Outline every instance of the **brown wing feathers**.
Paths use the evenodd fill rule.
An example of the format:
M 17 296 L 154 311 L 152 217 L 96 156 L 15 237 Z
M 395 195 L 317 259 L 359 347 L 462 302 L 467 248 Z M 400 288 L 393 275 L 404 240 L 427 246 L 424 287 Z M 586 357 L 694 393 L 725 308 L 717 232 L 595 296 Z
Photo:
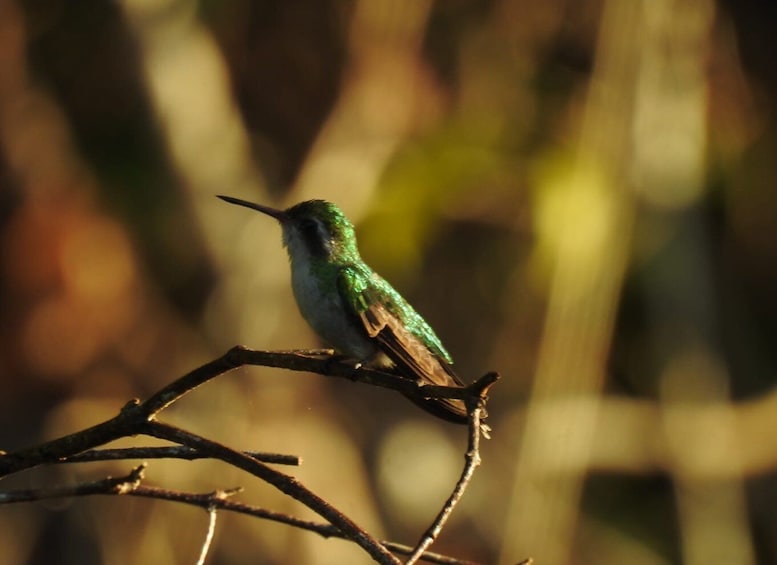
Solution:
M 394 362 L 400 374 L 423 383 L 446 386 L 463 386 L 462 381 L 457 377 L 448 363 L 432 354 L 420 340 L 410 332 L 382 304 L 373 304 L 359 314 L 369 335 L 378 342 L 382 351 Z M 458 422 L 466 421 L 466 408 L 463 402 L 457 399 L 428 399 L 423 401 L 422 407 L 438 416 Z

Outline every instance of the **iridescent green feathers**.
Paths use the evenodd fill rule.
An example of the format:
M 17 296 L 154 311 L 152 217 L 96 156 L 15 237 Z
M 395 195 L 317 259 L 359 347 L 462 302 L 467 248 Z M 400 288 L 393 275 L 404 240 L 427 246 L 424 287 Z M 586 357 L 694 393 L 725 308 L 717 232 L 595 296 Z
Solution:
M 337 206 L 324 200 L 310 200 L 298 204 L 288 209 L 286 213 L 289 217 L 303 223 L 302 228 L 303 234 L 309 230 L 311 240 L 318 235 L 313 224 L 305 226 L 304 219 L 314 217 L 322 221 L 330 235 L 328 243 L 323 246 L 319 245 L 318 250 L 327 252 L 329 262 L 339 266 L 338 284 L 343 295 L 355 297 L 353 302 L 354 314 L 360 315 L 372 304 L 378 303 L 384 305 L 389 313 L 401 320 L 407 330 L 421 339 L 432 353 L 440 357 L 448 363 L 453 363 L 452 359 L 433 330 L 425 321 L 390 284 L 370 269 L 362 260 L 359 254 L 353 225 Z

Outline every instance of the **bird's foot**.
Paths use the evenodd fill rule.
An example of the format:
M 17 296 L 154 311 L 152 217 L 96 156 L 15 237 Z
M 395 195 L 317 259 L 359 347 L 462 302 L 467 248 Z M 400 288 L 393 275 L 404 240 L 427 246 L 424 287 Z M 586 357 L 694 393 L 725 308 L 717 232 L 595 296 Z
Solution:
M 329 372 L 333 365 L 347 366 L 350 370 L 350 374 L 346 375 L 350 380 L 356 381 L 357 379 L 358 370 L 363 366 L 361 362 L 356 361 L 352 358 L 343 354 L 335 353 L 327 358 L 325 362 L 325 371 Z

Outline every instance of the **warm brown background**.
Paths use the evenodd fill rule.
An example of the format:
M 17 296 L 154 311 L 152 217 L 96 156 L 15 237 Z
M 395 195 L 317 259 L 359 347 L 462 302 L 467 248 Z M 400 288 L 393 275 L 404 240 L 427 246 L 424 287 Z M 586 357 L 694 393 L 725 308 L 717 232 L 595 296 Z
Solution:
M 777 563 L 777 299 L 777 66 L 777 3 L 759 1 L 665 0 L 339 1 L 0 1 L 0 449 L 10 450 L 88 426 L 114 414 L 128 398 L 146 395 L 237 342 L 261 349 L 317 346 L 293 305 L 279 231 L 272 221 L 214 199 L 219 192 L 279 206 L 314 197 L 334 200 L 356 221 L 364 258 L 408 297 L 436 328 L 467 380 L 493 369 L 504 374 L 489 404 L 494 438 L 483 447 L 483 466 L 435 550 L 488 563 L 511 563 L 532 554 L 541 563 Z M 179 404 L 165 418 L 238 448 L 295 453 L 306 461 L 297 476 L 376 535 L 412 544 L 433 517 L 462 465 L 464 430 L 432 419 L 393 393 L 310 375 L 252 368 L 222 377 Z M 201 510 L 135 499 L 99 498 L 0 508 L 0 561 L 7 563 L 193 563 L 207 523 Z M 221 515 L 209 564 L 362 563 L 368 559 L 353 545 L 245 517 Z M 202 492 L 244 485 L 243 501 L 307 516 L 296 504 L 223 464 L 154 461 L 147 474 L 150 484 Z M 2 482 L 3 489 L 38 486 L 126 473 L 129 462 L 42 469 Z

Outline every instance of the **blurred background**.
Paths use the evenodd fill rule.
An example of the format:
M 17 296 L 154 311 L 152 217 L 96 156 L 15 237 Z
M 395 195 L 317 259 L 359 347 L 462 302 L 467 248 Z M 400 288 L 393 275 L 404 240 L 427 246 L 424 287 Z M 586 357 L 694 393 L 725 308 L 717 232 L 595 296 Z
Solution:
M 776 4 L 749 0 L 528 1 L 524 0 L 124 1 L 0 0 L 0 448 L 8 452 L 111 418 L 130 397 L 144 397 L 237 343 L 260 349 L 317 347 L 318 343 L 295 309 L 279 227 L 268 218 L 217 201 L 219 193 L 283 207 L 311 197 L 333 200 L 354 220 L 364 259 L 404 294 L 437 330 L 467 382 L 493 369 L 503 374 L 488 403 L 493 436 L 482 448 L 483 465 L 434 550 L 486 563 L 513 563 L 532 555 L 540 564 L 777 563 L 777 298 L 777 133 Z M 429 417 L 393 392 L 307 374 L 252 367 L 221 376 L 165 412 L 163 419 L 238 448 L 299 454 L 305 461 L 293 474 L 376 536 L 412 545 L 437 513 L 464 463 L 465 429 Z M 208 519 L 200 509 L 138 499 L 103 497 L 0 507 L 0 557 L 3 563 L 193 563 L 199 552 Z M 354 545 L 243 516 L 220 514 L 209 564 L 367 563 L 367 557 Z M 147 483 L 197 493 L 244 485 L 243 501 L 309 518 L 312 514 L 250 476 L 215 462 L 152 461 Z M 38 469 L 3 481 L 3 488 L 29 488 L 125 474 L 136 461 Z M 154 445 L 144 437 L 120 445 Z

